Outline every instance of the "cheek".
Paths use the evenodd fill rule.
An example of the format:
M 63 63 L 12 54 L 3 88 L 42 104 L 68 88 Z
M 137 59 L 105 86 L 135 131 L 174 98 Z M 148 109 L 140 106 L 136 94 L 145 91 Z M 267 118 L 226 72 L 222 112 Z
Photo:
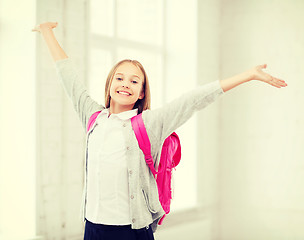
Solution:
M 141 94 L 142 88 L 143 87 L 136 87 L 135 91 L 133 92 L 137 93 L 135 94 L 139 96 Z
M 113 92 L 113 85 L 111 85 L 110 88 L 110 93 Z

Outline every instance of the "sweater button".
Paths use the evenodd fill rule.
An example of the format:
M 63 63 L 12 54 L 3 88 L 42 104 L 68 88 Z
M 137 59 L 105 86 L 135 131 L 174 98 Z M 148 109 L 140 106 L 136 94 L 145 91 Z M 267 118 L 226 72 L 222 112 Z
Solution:
M 131 195 L 131 199 L 134 199 L 134 197 L 135 196 Z
M 132 171 L 131 169 L 129 172 L 129 173 L 131 176 L 133 172 Z
M 126 123 L 125 124 L 124 122 L 123 127 L 126 127 Z
M 134 222 L 136 221 L 134 217 L 132 220 L 132 223 L 136 223 Z
M 125 149 L 129 150 L 131 148 L 128 147 Z

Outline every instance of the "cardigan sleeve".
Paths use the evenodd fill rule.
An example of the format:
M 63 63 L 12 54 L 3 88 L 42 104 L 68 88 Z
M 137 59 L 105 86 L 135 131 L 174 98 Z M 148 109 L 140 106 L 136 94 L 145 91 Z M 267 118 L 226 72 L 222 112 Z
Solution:
M 79 75 L 77 70 L 71 58 L 66 58 L 56 61 L 55 64 L 56 71 L 60 79 L 62 84 L 65 91 L 72 103 L 75 111 L 76 111 L 80 119 L 85 130 L 86 130 L 86 126 L 89 118 L 93 113 L 105 108 L 101 105 L 100 105 L 90 97 L 85 87 L 83 82 L 79 79 Z
M 179 127 L 187 121 L 195 112 L 200 110 L 204 108 L 215 101 L 218 97 L 222 95 L 224 92 L 220 85 L 220 81 L 218 80 L 208 83 L 186 93 L 172 101 L 166 104 L 162 107 L 154 110 L 147 110 L 143 112 L 143 119 L 150 139 L 152 140 L 151 144 L 153 147 L 153 143 L 157 147 L 173 132 Z

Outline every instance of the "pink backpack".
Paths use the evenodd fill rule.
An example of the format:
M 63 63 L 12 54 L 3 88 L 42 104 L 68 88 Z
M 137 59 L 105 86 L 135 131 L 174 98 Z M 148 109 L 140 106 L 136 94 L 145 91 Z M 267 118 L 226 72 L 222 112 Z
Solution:
M 170 207 L 172 196 L 171 182 L 172 174 L 172 169 L 176 167 L 179 163 L 181 158 L 181 148 L 180 141 L 178 135 L 174 132 L 169 136 L 165 140 L 162 146 L 162 148 L 158 170 L 158 173 L 154 167 L 154 163 L 151 154 L 151 146 L 146 129 L 143 122 L 142 113 L 131 118 L 132 127 L 138 142 L 140 148 L 144 153 L 146 162 L 156 180 L 159 195 L 159 199 L 163 209 L 167 215 L 170 211 Z M 100 111 L 93 113 L 89 120 L 87 127 L 87 132 L 92 127 Z M 164 215 L 157 224 L 161 225 L 166 215 Z
M 156 179 L 158 189 L 159 197 L 160 202 L 166 214 L 170 213 L 170 205 L 172 197 L 171 182 L 172 173 L 172 169 L 176 167 L 179 163 L 181 158 L 181 148 L 180 141 L 178 135 L 174 132 L 169 136 L 165 140 L 162 146 L 162 148 L 158 170 L 158 173 L 154 167 L 154 163 L 151 154 L 151 145 L 142 118 L 142 114 L 134 116 L 131 120 L 132 127 L 138 141 L 139 146 L 144 153 L 146 162 L 150 169 Z M 166 215 L 164 215 L 159 221 L 158 225 L 162 224 L 163 220 Z

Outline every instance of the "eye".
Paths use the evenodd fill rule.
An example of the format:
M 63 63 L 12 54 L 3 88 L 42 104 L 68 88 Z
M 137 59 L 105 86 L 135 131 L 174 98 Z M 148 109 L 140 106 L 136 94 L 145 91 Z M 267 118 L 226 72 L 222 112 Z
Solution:
M 134 84 L 135 84 L 139 83 L 135 80 L 132 80 L 133 85 Z
M 123 79 L 119 77 L 115 78 L 119 81 L 121 81 Z

